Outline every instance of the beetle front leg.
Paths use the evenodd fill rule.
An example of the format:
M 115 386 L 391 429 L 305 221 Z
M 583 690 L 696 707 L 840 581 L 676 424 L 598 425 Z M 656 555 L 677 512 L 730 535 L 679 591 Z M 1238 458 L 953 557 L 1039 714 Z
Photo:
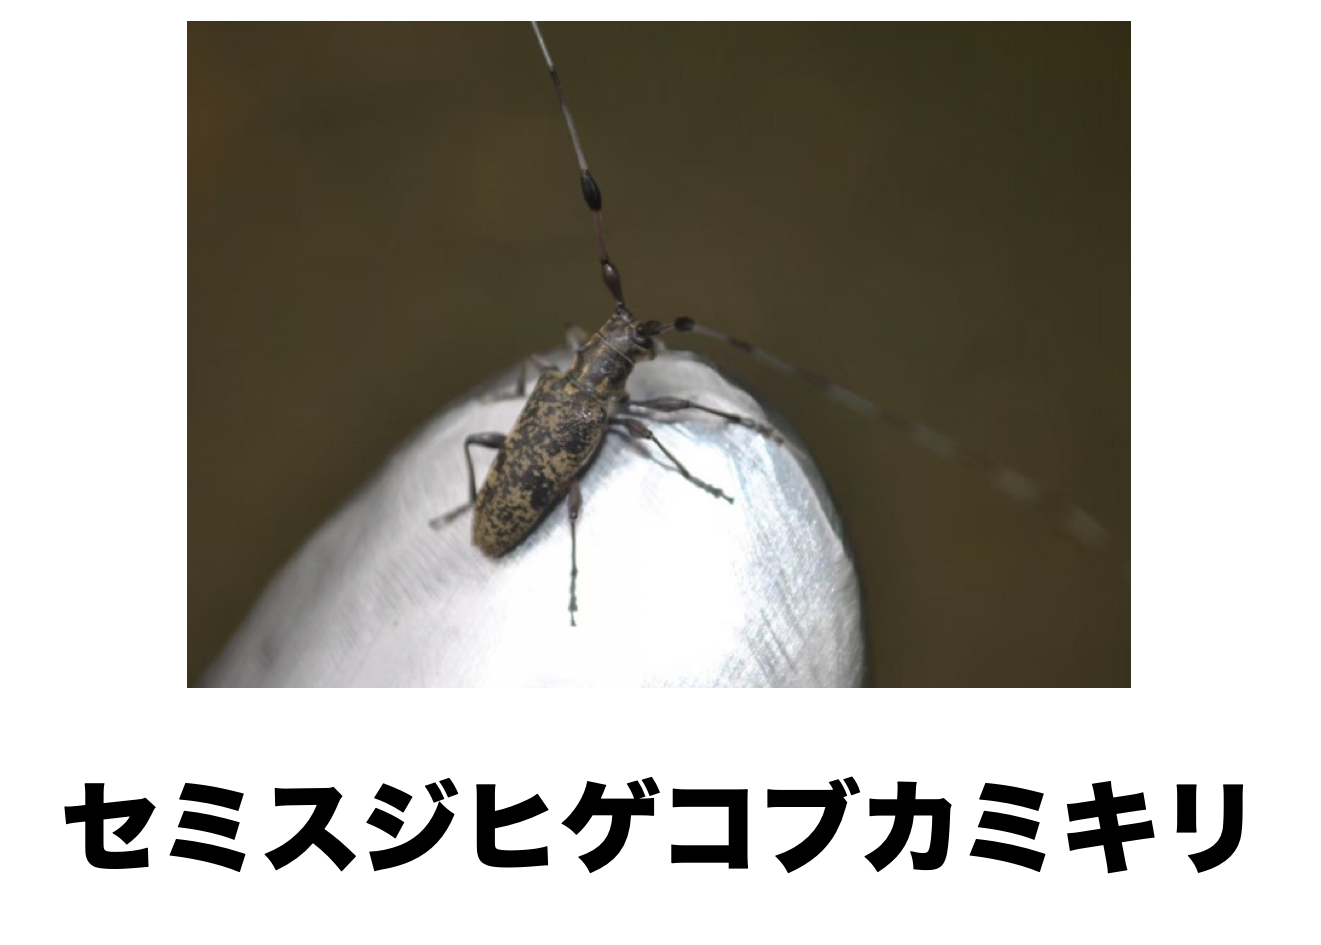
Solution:
M 585 345 L 589 337 L 586 331 L 574 323 L 566 323 L 566 342 L 571 352 L 576 352 Z
M 504 393 L 488 394 L 478 399 L 483 403 L 492 403 L 525 398 L 527 393 L 530 368 L 535 367 L 538 377 L 548 371 L 556 369 L 556 365 L 538 355 L 533 354 L 524 359 L 520 366 L 519 375 L 513 393 Z

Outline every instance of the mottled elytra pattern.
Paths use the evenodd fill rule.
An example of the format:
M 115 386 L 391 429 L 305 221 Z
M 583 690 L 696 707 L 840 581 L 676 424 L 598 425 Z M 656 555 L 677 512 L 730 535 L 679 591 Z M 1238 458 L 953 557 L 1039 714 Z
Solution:
M 542 374 L 523 411 L 496 458 L 476 502 L 473 525 L 473 542 L 487 555 L 500 556 L 515 547 L 559 501 L 568 490 L 571 482 L 591 457 L 601 442 L 608 414 L 605 403 L 582 391 L 566 372 L 552 371 Z
M 473 541 L 483 552 L 496 557 L 509 551 L 525 538 L 566 493 L 600 445 L 614 408 L 626 398 L 625 384 L 636 363 L 654 356 L 652 336 L 661 330 L 655 323 L 638 323 L 622 309 L 579 349 L 568 371 L 547 370 L 542 374 L 509 435 L 505 438 L 480 493 L 474 497 Z

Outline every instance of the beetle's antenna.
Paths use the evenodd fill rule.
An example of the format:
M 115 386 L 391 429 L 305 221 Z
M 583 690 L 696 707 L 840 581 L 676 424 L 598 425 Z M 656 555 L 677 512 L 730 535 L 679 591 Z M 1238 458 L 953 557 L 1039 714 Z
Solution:
M 699 334 L 728 344 L 780 373 L 795 377 L 818 389 L 863 417 L 894 428 L 925 450 L 981 474 L 995 488 L 1023 505 L 1035 507 L 1061 531 L 1085 547 L 1097 550 L 1106 548 L 1111 540 L 1108 530 L 1091 515 L 1067 497 L 980 453 L 925 425 L 858 395 L 814 372 L 782 359 L 743 340 L 697 323 L 692 318 L 680 317 L 671 324 L 656 326 L 655 333 L 661 334 L 671 330 Z
M 606 248 L 602 216 L 602 196 L 600 188 L 588 167 L 585 155 L 563 91 L 559 74 L 537 23 L 533 20 L 532 27 L 554 84 L 555 89 L 569 132 L 581 174 L 581 187 L 584 198 L 589 208 L 593 213 L 603 280 L 615 300 L 617 312 L 627 315 L 622 292 L 622 282 L 619 272 L 610 260 Z

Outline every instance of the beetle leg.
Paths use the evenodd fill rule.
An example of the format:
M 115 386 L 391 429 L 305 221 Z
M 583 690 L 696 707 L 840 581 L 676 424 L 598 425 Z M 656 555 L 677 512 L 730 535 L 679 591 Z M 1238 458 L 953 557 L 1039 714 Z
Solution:
M 578 608 L 576 593 L 576 582 L 578 571 L 576 560 L 576 528 L 582 505 L 582 498 L 578 478 L 574 478 L 570 483 L 568 499 L 568 508 L 571 536 L 571 560 L 569 613 L 571 626 L 576 626 L 575 614 Z
M 781 445 L 785 442 L 782 436 L 770 425 L 752 418 L 727 412 L 678 397 L 659 397 L 646 400 L 628 400 L 622 408 L 626 411 L 636 407 L 662 412 L 673 412 L 681 410 L 697 410 L 723 418 L 729 421 L 751 429 Z
M 535 365 L 538 371 L 538 376 L 550 370 L 555 370 L 556 366 L 538 355 L 534 354 L 524 360 L 520 370 L 519 378 L 514 396 L 521 397 L 526 395 L 527 387 L 528 369 L 529 365 Z
M 524 359 L 521 365 L 519 376 L 515 384 L 514 392 L 510 394 L 492 394 L 481 397 L 479 402 L 488 403 L 525 398 L 527 394 L 529 367 L 536 366 L 538 376 L 548 371 L 556 369 L 556 365 L 535 354 Z
M 452 521 L 475 504 L 476 496 L 475 474 L 470 449 L 473 444 L 498 449 L 502 447 L 506 438 L 505 433 L 492 432 L 468 435 L 463 442 L 468 475 L 470 501 L 442 515 L 430 520 L 428 524 L 434 529 L 438 529 Z
M 733 498 L 718 488 L 691 474 L 683 464 L 657 439 L 652 431 L 641 421 L 628 417 L 623 418 L 613 418 L 608 422 L 613 425 L 623 426 L 632 437 L 651 441 L 674 465 L 679 473 L 692 483 L 715 497 L 720 498 L 733 504 Z
M 571 351 L 576 352 L 585 345 L 588 339 L 587 333 L 579 326 L 573 323 L 566 323 L 566 342 Z

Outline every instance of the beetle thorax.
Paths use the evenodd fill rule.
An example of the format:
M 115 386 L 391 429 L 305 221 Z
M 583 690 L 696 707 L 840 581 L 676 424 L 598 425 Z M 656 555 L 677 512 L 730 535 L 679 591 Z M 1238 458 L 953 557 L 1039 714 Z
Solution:
M 625 385 L 634 366 L 639 362 L 652 359 L 655 353 L 654 344 L 650 335 L 641 330 L 642 326 L 625 312 L 618 312 L 576 352 L 574 361 L 567 372 L 568 378 L 579 388 L 605 399 L 616 400 L 625 393 Z

